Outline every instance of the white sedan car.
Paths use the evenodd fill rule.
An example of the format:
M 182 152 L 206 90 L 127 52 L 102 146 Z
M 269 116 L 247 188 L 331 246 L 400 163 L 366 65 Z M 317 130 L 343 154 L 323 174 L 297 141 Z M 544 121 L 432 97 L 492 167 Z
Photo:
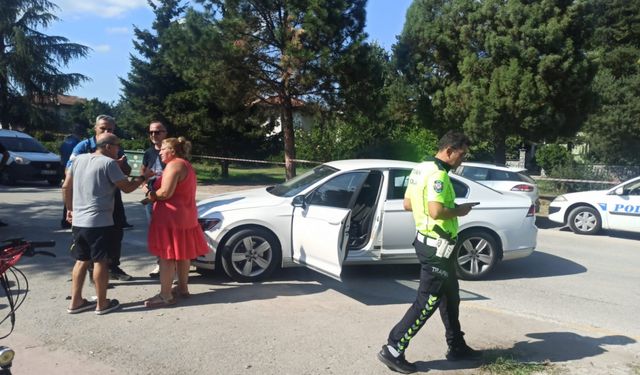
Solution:
M 569 226 L 573 232 L 580 234 L 596 234 L 602 229 L 640 232 L 640 176 L 620 184 L 608 190 L 590 191 L 565 194 L 558 196 L 549 205 L 549 219 Z
M 535 180 L 528 175 L 526 168 L 516 168 L 484 163 L 468 162 L 463 162 L 455 171 L 456 174 L 478 182 L 499 191 L 510 191 L 519 192 L 530 197 L 531 201 L 536 205 L 536 212 L 539 207 L 539 197 L 538 188 Z
M 221 266 L 230 277 L 239 282 L 252 282 L 266 278 L 277 268 L 298 264 L 304 265 L 328 275 L 339 278 L 343 264 L 418 263 L 412 244 L 416 232 L 411 212 L 403 210 L 403 199 L 410 172 L 416 164 L 411 162 L 384 160 L 344 160 L 323 164 L 293 179 L 275 186 L 217 195 L 198 203 L 199 220 L 212 250 L 206 255 L 198 258 L 192 262 L 201 272 Z M 537 229 L 535 225 L 534 207 L 528 198 L 520 194 L 496 191 L 473 181 L 451 174 L 458 202 L 481 202 L 468 215 L 460 219 L 460 232 L 455 252 L 457 272 L 463 279 L 478 279 L 489 273 L 498 261 L 529 256 L 536 246 Z

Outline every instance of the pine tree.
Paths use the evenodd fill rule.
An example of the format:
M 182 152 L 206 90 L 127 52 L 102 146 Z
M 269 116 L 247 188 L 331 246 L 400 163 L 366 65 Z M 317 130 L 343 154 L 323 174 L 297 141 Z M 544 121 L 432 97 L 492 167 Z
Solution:
M 27 125 L 39 109 L 33 105 L 35 101 L 48 101 L 87 80 L 85 76 L 75 73 L 63 73 L 60 69 L 67 66 L 71 60 L 86 56 L 89 51 L 88 47 L 73 43 L 64 37 L 47 35 L 38 30 L 47 27 L 58 19 L 52 12 L 57 9 L 55 4 L 47 0 L 2 0 L 0 7 L 0 125 Z

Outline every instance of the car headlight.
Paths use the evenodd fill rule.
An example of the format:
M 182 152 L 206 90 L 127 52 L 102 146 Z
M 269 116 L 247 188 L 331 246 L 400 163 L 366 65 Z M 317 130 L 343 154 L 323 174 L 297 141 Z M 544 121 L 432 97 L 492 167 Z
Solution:
M 27 159 L 19 156 L 17 156 L 14 158 L 14 162 L 17 164 L 21 165 L 25 165 L 30 163 L 30 160 Z
M 557 196 L 552 202 L 552 203 L 557 202 L 566 202 L 567 200 L 565 196 L 561 195 L 559 196 Z
M 204 231 L 208 231 L 213 229 L 221 223 L 221 219 L 217 218 L 199 218 L 198 221 L 202 230 Z

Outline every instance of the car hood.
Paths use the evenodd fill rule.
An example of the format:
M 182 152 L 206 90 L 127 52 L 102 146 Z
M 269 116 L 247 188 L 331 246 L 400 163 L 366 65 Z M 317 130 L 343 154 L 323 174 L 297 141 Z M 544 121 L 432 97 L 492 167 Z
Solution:
M 562 194 L 567 200 L 572 202 L 575 201 L 581 201 L 590 200 L 596 198 L 601 197 L 607 194 L 609 190 L 593 190 L 595 191 L 590 191 L 570 193 Z
M 252 189 L 235 192 L 216 195 L 204 200 L 200 201 L 197 205 L 199 217 L 204 216 L 210 212 L 215 211 L 225 211 L 234 210 L 255 208 L 276 206 L 292 199 L 275 196 L 269 193 L 265 187 L 262 188 Z
M 60 162 L 60 156 L 50 152 L 45 153 L 35 152 L 22 152 L 8 151 L 13 158 L 18 157 L 31 161 L 42 162 Z

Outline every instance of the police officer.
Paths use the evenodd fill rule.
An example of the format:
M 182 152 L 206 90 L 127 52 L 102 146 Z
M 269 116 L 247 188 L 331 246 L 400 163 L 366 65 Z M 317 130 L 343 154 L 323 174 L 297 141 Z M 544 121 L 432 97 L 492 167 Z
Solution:
M 421 266 L 420 282 L 415 301 L 402 318 L 390 332 L 387 343 L 378 354 L 378 359 L 392 370 L 403 373 L 411 373 L 416 371 L 416 365 L 405 360 L 405 352 L 411 340 L 438 307 L 446 330 L 446 340 L 449 348 L 446 356 L 448 360 L 471 359 L 479 358 L 481 353 L 469 347 L 464 340 L 459 321 L 459 286 L 454 267 L 455 258 L 452 254 L 457 236 L 458 226 L 457 217 L 467 215 L 475 203 L 470 203 L 458 205 L 454 203 L 455 193 L 448 174 L 449 170 L 457 168 L 463 160 L 468 150 L 469 140 L 465 134 L 449 131 L 438 143 L 439 148 L 434 161 L 425 161 L 416 166 L 411 173 L 404 200 L 404 209 L 412 211 L 417 230 L 417 234 L 413 244 Z

